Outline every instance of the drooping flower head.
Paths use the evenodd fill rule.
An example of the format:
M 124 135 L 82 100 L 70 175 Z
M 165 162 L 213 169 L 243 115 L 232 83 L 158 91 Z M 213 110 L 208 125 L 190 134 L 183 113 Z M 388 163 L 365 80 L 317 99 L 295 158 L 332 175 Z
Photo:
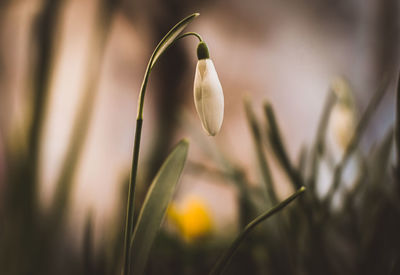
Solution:
M 194 82 L 194 100 L 196 109 L 202 123 L 203 129 L 211 136 L 215 136 L 219 131 L 222 125 L 224 109 L 224 97 L 222 88 L 216 71 L 213 63 L 209 56 L 209 52 L 206 43 L 200 42 L 197 48 L 197 53 L 198 59 Z

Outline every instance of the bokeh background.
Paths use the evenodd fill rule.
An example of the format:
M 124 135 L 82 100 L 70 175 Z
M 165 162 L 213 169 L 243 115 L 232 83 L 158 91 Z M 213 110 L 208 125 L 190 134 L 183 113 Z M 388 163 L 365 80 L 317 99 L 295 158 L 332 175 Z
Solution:
M 121 230 L 132 151 L 138 93 L 148 59 L 156 44 L 175 23 L 190 13 L 200 12 L 201 16 L 188 26 L 188 30 L 200 33 L 208 45 L 224 90 L 225 100 L 225 116 L 221 132 L 215 137 L 205 136 L 193 104 L 193 83 L 196 61 L 196 40 L 192 38 L 183 39 L 170 48 L 152 72 L 146 98 L 143 135 L 139 170 L 138 205 L 143 198 L 149 184 L 173 145 L 182 137 L 188 137 L 191 142 L 189 159 L 175 197 L 175 203 L 183 208 L 189 197 L 200 200 L 210 216 L 212 233 L 222 239 L 230 239 L 239 229 L 238 219 L 237 188 L 227 183 L 229 179 L 219 175 L 219 159 L 222 155 L 243 171 L 251 185 L 259 186 L 260 176 L 250 130 L 246 118 L 243 99 L 247 98 L 252 102 L 257 118 L 262 116 L 262 103 L 267 100 L 274 106 L 290 157 L 297 160 L 302 147 L 311 143 L 332 81 L 340 77 L 347 79 L 354 95 L 357 114 L 362 112 L 385 75 L 394 76 L 400 67 L 400 3 L 396 0 L 319 0 L 283 1 L 273 0 L 165 1 L 157 0 L 139 1 L 115 0 L 0 0 L 0 235 L 11 230 L 9 216 L 4 213 L 8 199 L 16 205 L 13 211 L 25 211 L 27 217 L 49 213 L 57 200 L 65 202 L 65 214 L 60 215 L 61 230 L 58 254 L 49 270 L 58 270 L 67 264 L 63 253 L 81 256 L 89 216 L 93 233 L 94 255 Z M 383 137 L 395 120 L 395 78 L 391 78 L 388 91 L 372 120 L 361 146 L 367 147 Z M 37 200 L 31 202 L 21 194 L 15 197 L 7 191 L 10 185 L 33 181 Z M 278 195 L 282 198 L 293 192 L 288 180 L 270 159 Z M 11 169 L 16 159 L 25 157 L 27 169 Z M 20 259 L 6 260 L 11 267 L 23 262 L 26 254 L 9 254 Z M 20 272 L 2 273 L 0 263 L 0 274 L 30 274 L 27 270 L 36 269 L 35 264 Z M 29 229 L 30 223 L 23 217 L 18 226 Z M 66 189 L 56 189 L 60 182 L 68 182 Z M 73 169 L 62 170 L 67 159 Z M 14 244 L 29 249 L 22 239 Z M 16 176 L 20 181 L 9 182 L 10 175 Z

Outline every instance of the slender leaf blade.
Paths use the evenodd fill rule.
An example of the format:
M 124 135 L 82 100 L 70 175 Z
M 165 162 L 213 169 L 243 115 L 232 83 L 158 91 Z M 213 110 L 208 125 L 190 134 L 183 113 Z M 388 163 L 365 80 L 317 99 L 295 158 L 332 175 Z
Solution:
M 400 73 L 399 73 L 397 85 L 396 98 L 396 126 L 394 132 L 395 130 L 395 139 L 397 163 L 397 173 L 399 173 L 400 167 Z
M 370 181 L 374 184 L 380 184 L 385 177 L 386 172 L 390 162 L 391 152 L 393 141 L 393 128 L 390 128 L 387 132 L 381 143 L 376 149 L 371 157 L 369 172 L 370 174 Z
M 291 182 L 297 190 L 299 188 L 303 185 L 303 181 L 300 175 L 291 162 L 284 144 L 283 140 L 276 118 L 275 113 L 272 106 L 269 102 L 264 102 L 264 110 L 265 114 L 268 124 L 268 135 L 269 141 L 271 145 L 272 150 L 283 169 L 287 174 L 291 180 Z
M 253 139 L 254 145 L 256 150 L 258 164 L 260 169 L 263 180 L 266 186 L 267 195 L 268 199 L 271 203 L 270 205 L 274 205 L 278 202 L 275 190 L 271 173 L 267 157 L 264 153 L 264 150 L 262 144 L 262 137 L 260 128 L 257 120 L 254 113 L 249 99 L 247 97 L 244 101 L 246 115 L 250 129 Z
M 132 263 L 131 268 L 132 274 L 137 275 L 143 274 L 151 247 L 159 229 L 170 201 L 174 192 L 177 183 L 183 170 L 186 161 L 189 144 L 185 139 L 180 142 L 170 154 L 165 161 L 158 172 L 149 189 L 139 215 L 131 241 L 131 251 L 132 256 L 131 263 Z
M 159 58 L 165 51 L 165 50 L 169 48 L 174 41 L 181 33 L 192 20 L 198 16 L 199 16 L 199 13 L 193 13 L 180 21 L 167 33 L 159 43 L 156 48 L 153 54 L 153 56 L 150 64 L 150 68 L 152 68 Z

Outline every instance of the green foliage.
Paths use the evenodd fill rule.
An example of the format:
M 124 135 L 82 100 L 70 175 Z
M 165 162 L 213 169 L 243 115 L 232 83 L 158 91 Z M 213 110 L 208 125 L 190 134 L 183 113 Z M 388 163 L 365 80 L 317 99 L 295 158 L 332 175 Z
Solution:
M 222 256 L 218 261 L 209 275 L 217 275 L 222 274 L 227 267 L 234 254 L 247 235 L 259 224 L 263 221 L 267 219 L 283 209 L 290 203 L 294 200 L 306 190 L 305 187 L 301 187 L 297 192 L 268 211 L 260 215 L 247 225 L 234 241 L 230 247 Z

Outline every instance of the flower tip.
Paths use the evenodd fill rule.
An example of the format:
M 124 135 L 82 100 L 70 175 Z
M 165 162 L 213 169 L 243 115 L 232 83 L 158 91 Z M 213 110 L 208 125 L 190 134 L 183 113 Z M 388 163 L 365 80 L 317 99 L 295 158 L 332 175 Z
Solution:
M 207 122 L 203 122 L 202 120 L 202 126 L 204 130 L 207 134 L 209 136 L 213 137 L 217 135 L 220 131 L 220 129 L 222 125 L 222 118 L 219 126 L 215 125 L 209 127 L 207 126 Z
M 211 131 L 213 132 L 206 130 L 208 135 L 212 137 L 213 137 L 220 131 Z
M 189 145 L 189 139 L 187 138 L 183 138 L 181 141 L 182 144 Z

